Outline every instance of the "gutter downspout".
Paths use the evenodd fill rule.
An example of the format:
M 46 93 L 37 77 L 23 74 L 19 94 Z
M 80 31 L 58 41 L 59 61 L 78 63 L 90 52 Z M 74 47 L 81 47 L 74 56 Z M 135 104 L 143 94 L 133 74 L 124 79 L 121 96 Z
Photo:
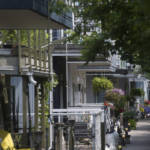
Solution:
M 30 72 L 27 74 L 29 78 L 29 82 L 34 85 L 38 84 L 36 83 L 38 82 L 34 80 L 33 74 L 34 73 Z
M 29 121 L 29 139 L 30 147 L 34 146 L 33 145 L 33 141 L 32 139 L 31 128 L 32 124 L 31 117 L 30 102 L 30 93 L 29 91 L 28 105 Z M 29 83 L 33 84 L 34 86 L 37 84 L 37 80 L 36 82 L 33 77 L 33 73 L 32 72 L 28 72 L 27 74 L 29 81 Z

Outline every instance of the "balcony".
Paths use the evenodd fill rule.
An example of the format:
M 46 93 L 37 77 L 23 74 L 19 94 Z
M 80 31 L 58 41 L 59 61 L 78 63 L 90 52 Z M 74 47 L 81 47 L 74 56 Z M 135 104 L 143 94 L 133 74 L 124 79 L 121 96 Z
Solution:
M 13 75 L 13 74 L 15 75 L 19 73 L 17 72 L 21 72 L 21 74 L 25 75 L 29 73 L 29 72 L 33 72 L 34 75 L 41 76 L 49 76 L 50 72 L 49 67 L 50 69 L 49 58 L 49 52 L 45 49 L 36 50 L 31 48 L 25 47 L 21 47 L 21 54 L 19 57 L 18 48 L 18 47 L 7 48 L 3 47 L 5 48 L 0 48 L 0 73 L 8 74 Z
M 58 15 L 55 13 L 54 12 L 50 14 L 48 12 L 48 2 L 50 5 L 50 1 L 48 0 L 5 0 L 1 0 L 0 3 L 0 19 L 1 21 L 0 28 L 5 29 L 14 29 L 18 28 L 23 29 L 32 29 L 36 28 L 36 29 L 59 28 L 72 28 L 72 13 L 70 12 L 59 15 Z

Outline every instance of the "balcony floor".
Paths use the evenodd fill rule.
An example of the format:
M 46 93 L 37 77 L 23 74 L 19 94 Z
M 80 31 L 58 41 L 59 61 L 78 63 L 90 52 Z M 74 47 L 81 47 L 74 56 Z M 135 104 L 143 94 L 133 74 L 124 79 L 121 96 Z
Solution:
M 63 28 L 64 26 L 58 23 L 51 19 L 50 18 L 48 22 L 48 18 L 39 14 L 35 12 L 30 10 L 16 9 L 0 9 L 0 21 L 1 19 L 0 25 L 0 29 L 39 29 L 56 28 Z

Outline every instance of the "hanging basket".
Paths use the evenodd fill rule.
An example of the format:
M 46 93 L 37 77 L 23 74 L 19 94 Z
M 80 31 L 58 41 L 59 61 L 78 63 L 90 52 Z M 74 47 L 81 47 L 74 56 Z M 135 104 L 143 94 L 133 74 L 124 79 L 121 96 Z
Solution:
M 137 96 L 141 97 L 144 96 L 145 93 L 144 93 L 143 89 L 138 88 L 134 88 L 132 89 L 131 90 L 130 95 L 133 96 Z
M 94 77 L 92 81 L 93 89 L 93 90 L 97 93 L 103 90 L 108 90 L 113 88 L 113 83 L 109 80 L 107 78 L 101 77 Z

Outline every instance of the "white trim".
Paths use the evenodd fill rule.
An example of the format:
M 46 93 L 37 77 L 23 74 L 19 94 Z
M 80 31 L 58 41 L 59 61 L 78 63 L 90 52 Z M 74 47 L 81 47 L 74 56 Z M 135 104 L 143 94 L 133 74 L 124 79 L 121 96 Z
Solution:
M 58 53 L 60 54 L 54 54 L 53 52 L 52 56 L 74 56 L 74 57 L 78 56 L 82 56 L 82 54 L 64 54 L 66 53 L 62 54 Z
M 108 61 L 97 61 L 91 62 L 91 61 L 87 63 L 89 64 L 97 64 L 101 63 L 102 64 L 106 64 L 110 65 L 111 63 Z M 77 63 L 81 64 L 85 64 L 87 62 L 85 61 L 69 61 L 66 63 L 68 63 L 72 64 L 70 63 L 75 64 L 79 64 Z

